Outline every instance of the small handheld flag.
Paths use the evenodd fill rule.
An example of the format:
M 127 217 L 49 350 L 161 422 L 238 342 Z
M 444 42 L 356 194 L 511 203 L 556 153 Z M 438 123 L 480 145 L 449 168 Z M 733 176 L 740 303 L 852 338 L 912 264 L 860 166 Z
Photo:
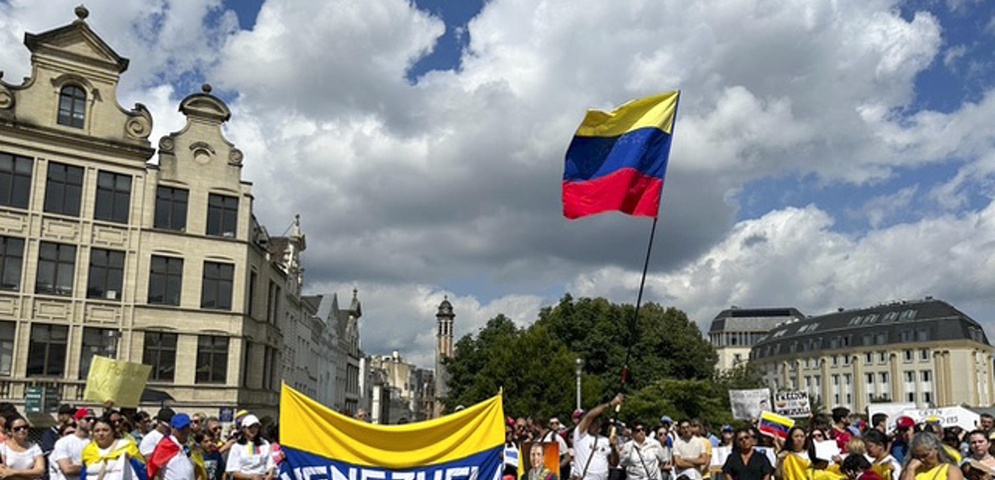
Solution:
M 758 430 L 762 433 L 783 439 L 787 438 L 788 432 L 794 425 L 794 420 L 774 413 L 765 411 L 761 413 Z
M 657 217 L 669 154 L 679 95 L 679 90 L 668 93 L 631 101 L 610 112 L 589 110 L 567 150 L 562 195 L 564 217 L 574 219 L 609 211 L 618 211 L 634 216 Z

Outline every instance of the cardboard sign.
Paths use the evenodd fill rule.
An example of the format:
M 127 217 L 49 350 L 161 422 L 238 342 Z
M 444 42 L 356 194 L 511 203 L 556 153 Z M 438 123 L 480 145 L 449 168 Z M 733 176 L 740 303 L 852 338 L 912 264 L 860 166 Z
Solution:
M 753 420 L 758 419 L 763 411 L 771 411 L 770 396 L 770 390 L 766 388 L 761 389 L 745 390 L 729 390 L 729 395 L 731 408 L 734 419 L 741 420 Z
M 808 417 L 811 413 L 811 407 L 807 392 L 779 392 L 774 394 L 774 411 L 779 415 L 790 417 Z
M 93 356 L 84 394 L 84 400 L 103 404 L 109 401 L 113 402 L 116 408 L 133 408 L 138 407 L 141 396 L 146 384 L 152 366 L 138 363 L 120 361 L 100 356 Z

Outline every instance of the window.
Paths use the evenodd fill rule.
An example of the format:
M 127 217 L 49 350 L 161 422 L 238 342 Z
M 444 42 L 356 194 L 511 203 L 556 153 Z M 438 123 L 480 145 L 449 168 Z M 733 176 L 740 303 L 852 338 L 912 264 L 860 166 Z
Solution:
M 7 290 L 20 290 L 21 273 L 23 262 L 24 240 L 19 238 L 12 237 L 0 236 L 0 288 Z
M 233 278 L 234 274 L 234 265 L 230 264 L 211 262 L 205 262 L 203 276 L 202 289 L 201 308 L 227 310 L 231 310 L 232 304 Z
M 251 270 L 250 275 L 248 288 L 247 309 L 248 316 L 254 318 L 255 312 L 255 307 L 256 285 L 258 280 L 258 276 L 255 270 Z M 736 355 L 736 360 L 739 361 L 739 354 Z
M 905 382 L 911 383 L 915 381 L 915 373 L 911 371 L 906 371 L 904 372 Z
M 887 343 L 888 339 L 887 333 L 883 332 L 879 333 L 877 333 L 875 337 L 875 343 L 879 345 L 882 345 Z
M 873 363 L 873 354 L 870 352 L 866 352 L 865 355 L 865 365 L 869 365 Z
M 865 375 L 866 381 L 866 383 L 869 385 L 873 385 L 874 383 L 874 374 L 872 373 L 868 373 Z
M 915 403 L 915 392 L 907 392 L 906 395 L 907 402 L 911 403 Z
M 68 334 L 68 327 L 64 325 L 40 324 L 32 324 L 30 342 L 28 351 L 27 376 L 48 376 L 59 377 L 64 374 Z
M 46 242 L 41 242 L 40 247 L 35 292 L 43 294 L 72 295 L 75 266 L 76 246 Z
M 119 336 L 119 332 L 113 329 L 109 329 L 85 327 L 83 331 L 82 347 L 80 356 L 79 379 L 85 379 L 87 378 L 94 355 L 97 355 L 110 358 L 117 358 L 117 341 Z
M 280 303 L 281 289 L 272 279 L 269 284 L 268 301 L 267 322 L 275 325 L 277 323 L 277 319 L 280 309 L 279 305 Z
M 838 386 L 839 384 L 839 375 L 834 374 L 833 376 L 832 374 L 832 383 L 834 386 Z
M 871 334 L 866 334 L 862 335 L 862 345 L 864 346 L 868 346 L 873 345 L 873 335 Z
M 229 238 L 235 238 L 238 219 L 238 198 L 210 193 L 208 202 L 207 235 L 218 236 Z
M 908 349 L 904 350 L 903 349 L 903 354 L 904 362 L 911 362 L 913 359 L 913 351 Z
M 183 266 L 183 259 L 177 258 L 152 255 L 151 260 L 149 283 L 148 303 L 153 304 L 179 306 L 181 297 Z
M 132 176 L 101 171 L 98 175 L 96 198 L 94 215 L 94 219 L 128 224 L 129 216 Z
M 925 370 L 920 372 L 922 382 L 927 383 L 931 381 L 931 371 L 927 370 Z
M 931 392 L 923 392 L 923 402 L 928 405 L 932 405 L 932 397 Z
M 187 190 L 162 186 L 157 187 L 156 199 L 155 220 L 154 224 L 155 228 L 184 231 L 186 227 L 188 200 L 189 193 Z
M 887 372 L 880 372 L 879 375 L 880 383 L 885 384 L 889 383 L 888 382 L 889 376 Z
M 901 342 L 911 342 L 913 339 L 913 332 L 910 330 L 902 330 L 899 335 L 899 338 Z
M 149 377 L 149 381 L 174 381 L 177 340 L 177 335 L 173 333 L 159 332 L 146 332 L 144 339 L 143 363 L 152 367 Z
M 15 336 L 16 323 L 8 321 L 0 321 L 0 375 L 5 376 L 12 376 L 13 357 Z
M 221 336 L 216 336 L 200 335 L 198 341 L 196 380 L 197 383 L 219 383 L 224 384 L 226 381 L 229 338 Z
M 247 388 L 250 386 L 249 377 L 249 367 L 251 355 L 252 343 L 247 339 L 243 340 L 244 349 L 240 374 L 241 376 L 241 386 Z
M 850 365 L 851 361 L 851 358 L 849 354 L 843 356 L 843 361 L 844 365 Z
M 86 93 L 80 88 L 74 85 L 70 85 L 61 88 L 59 99 L 58 124 L 78 128 L 84 128 L 85 113 Z
M 918 329 L 915 334 L 916 336 L 916 341 L 922 342 L 924 341 L 928 341 L 929 339 L 929 330 L 927 329 Z
M 81 198 L 84 175 L 84 168 L 53 162 L 49 162 L 46 182 L 44 212 L 78 217 L 80 213 Z
M 839 359 L 838 355 L 834 355 L 830 358 L 832 358 L 832 366 L 837 366 L 839 363 Z
M 88 280 L 87 297 L 111 300 L 120 300 L 121 296 L 123 281 L 124 262 L 125 256 L 124 252 L 95 248 L 91 250 Z
M 928 361 L 930 358 L 930 350 L 928 349 L 920 349 L 920 360 L 923 361 Z
M 880 363 L 885 363 L 887 360 L 887 356 L 886 352 L 879 352 L 878 357 L 879 364 Z
M 0 153 L 0 205 L 25 209 L 29 206 L 33 165 L 33 159 L 4 153 Z

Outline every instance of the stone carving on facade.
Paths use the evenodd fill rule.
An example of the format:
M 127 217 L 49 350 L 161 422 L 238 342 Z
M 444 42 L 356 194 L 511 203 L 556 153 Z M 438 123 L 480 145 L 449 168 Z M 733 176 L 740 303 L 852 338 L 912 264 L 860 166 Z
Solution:
M 125 127 L 126 134 L 133 138 L 142 139 L 147 139 L 151 133 L 153 123 L 151 114 L 147 108 L 141 103 L 136 103 L 134 109 L 129 113 L 129 118 L 126 122 Z
M 163 136 L 159 142 L 159 150 L 163 153 L 174 153 L 175 144 L 172 136 Z

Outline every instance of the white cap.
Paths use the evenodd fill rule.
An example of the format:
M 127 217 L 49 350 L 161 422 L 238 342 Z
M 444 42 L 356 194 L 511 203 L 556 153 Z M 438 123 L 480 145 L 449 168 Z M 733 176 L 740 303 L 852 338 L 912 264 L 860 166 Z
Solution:
M 253 425 L 259 425 L 260 423 L 259 419 L 253 414 L 249 414 L 241 419 L 241 428 L 245 428 L 249 427 Z

